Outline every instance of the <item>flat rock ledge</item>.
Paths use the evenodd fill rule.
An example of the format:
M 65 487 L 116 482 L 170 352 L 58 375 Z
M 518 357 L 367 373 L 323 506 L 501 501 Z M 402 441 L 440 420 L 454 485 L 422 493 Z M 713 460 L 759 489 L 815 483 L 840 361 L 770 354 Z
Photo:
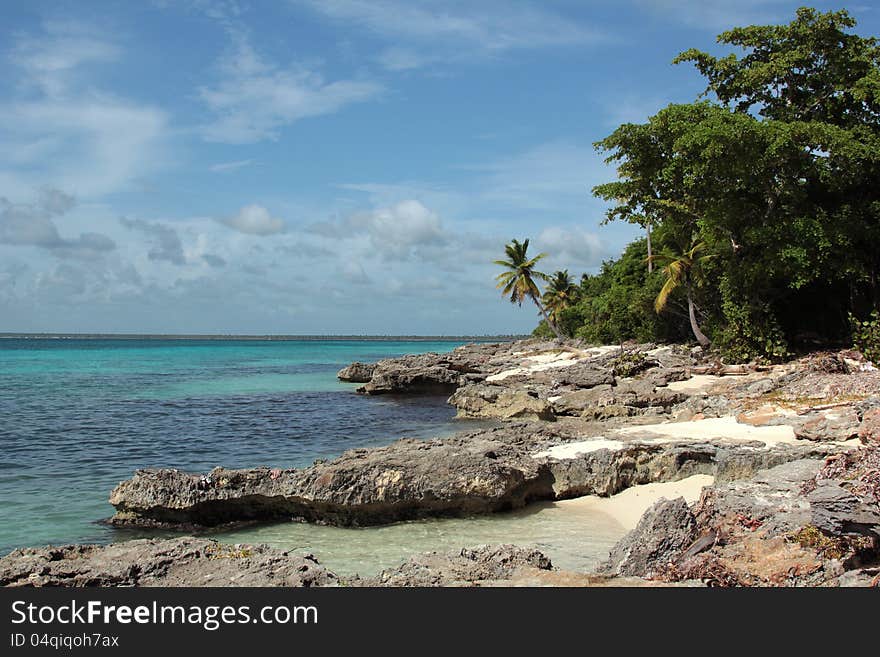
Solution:
M 633 485 L 674 480 L 697 474 L 710 474 L 722 481 L 746 477 L 763 468 L 802 458 L 819 458 L 841 451 L 837 445 L 807 441 L 768 447 L 759 442 L 706 441 L 620 441 L 613 449 L 603 448 L 558 458 L 544 455 L 548 447 L 578 440 L 577 432 L 555 424 L 519 422 L 496 428 L 427 441 L 404 439 L 383 447 L 349 450 L 336 459 L 301 469 L 258 468 L 235 470 L 217 468 L 206 474 L 186 473 L 171 469 L 140 470 L 113 490 L 109 500 L 116 510 L 112 524 L 175 528 L 181 530 L 243 522 L 297 520 L 345 526 L 366 526 L 427 517 L 478 515 L 519 508 L 532 501 L 563 499 L 593 494 L 607 497 Z
M 142 539 L 107 545 L 72 545 L 17 549 L 0 559 L 0 586 L 124 587 L 137 586 L 223 586 L 310 587 L 335 585 L 338 581 L 336 575 L 326 569 L 311 555 L 298 555 L 261 545 L 229 545 L 202 538 L 182 537 L 162 540 Z

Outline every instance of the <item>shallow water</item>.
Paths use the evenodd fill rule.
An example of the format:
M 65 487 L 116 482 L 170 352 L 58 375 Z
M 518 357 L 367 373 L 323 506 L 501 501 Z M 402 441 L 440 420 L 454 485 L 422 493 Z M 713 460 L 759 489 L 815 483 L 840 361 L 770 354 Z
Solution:
M 278 548 L 314 554 L 323 565 L 340 575 L 373 575 L 383 569 L 398 565 L 410 556 L 429 551 L 448 551 L 481 544 L 511 543 L 525 547 L 536 547 L 549 557 L 555 567 L 582 572 L 591 571 L 605 558 L 613 545 L 626 533 L 626 529 L 610 516 L 593 507 L 540 503 L 520 510 L 486 516 L 416 521 L 378 527 L 356 528 L 324 527 L 292 522 L 223 533 L 213 537 L 231 543 L 266 543 Z
M 0 555 L 16 547 L 51 543 L 104 542 L 173 534 L 115 529 L 96 523 L 114 512 L 106 500 L 113 487 L 140 467 L 173 467 L 202 473 L 219 464 L 229 467 L 304 467 L 317 458 L 331 458 L 350 448 L 387 444 L 402 436 L 431 437 L 486 424 L 454 420 L 454 410 L 441 398 L 369 398 L 353 394 L 354 385 L 339 383 L 334 374 L 354 360 L 369 361 L 409 353 L 452 350 L 457 342 L 391 341 L 271 341 L 135 339 L 1 339 L 0 344 Z M 625 531 L 609 516 L 593 508 L 566 508 L 550 503 L 508 513 L 474 518 L 429 520 L 358 529 L 287 523 L 248 528 L 216 536 L 230 542 L 265 542 L 280 548 L 314 553 L 326 566 L 342 575 L 370 575 L 419 553 L 489 543 L 513 543 L 541 548 L 558 567 L 590 571 Z
M 429 437 L 479 425 L 453 420 L 454 410 L 441 399 L 367 398 L 353 394 L 354 385 L 339 383 L 334 374 L 353 360 L 370 361 L 402 354 L 453 349 L 457 342 L 355 341 L 264 341 L 133 339 L 1 339 L 0 344 L 0 555 L 16 547 L 50 543 L 107 542 L 128 536 L 95 522 L 113 514 L 106 497 L 115 485 L 141 467 L 171 467 L 204 472 L 215 466 L 238 467 L 259 466 L 304 467 L 318 458 L 331 458 L 350 448 L 386 444 L 403 436 Z

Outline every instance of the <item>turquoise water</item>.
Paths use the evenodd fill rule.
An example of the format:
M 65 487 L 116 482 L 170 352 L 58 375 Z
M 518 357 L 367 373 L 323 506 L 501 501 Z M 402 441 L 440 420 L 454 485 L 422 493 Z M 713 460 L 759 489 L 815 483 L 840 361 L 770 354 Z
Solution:
M 339 383 L 334 374 L 353 360 L 370 361 L 403 354 L 454 349 L 458 342 L 392 341 L 258 341 L 146 339 L 0 339 L 0 555 L 20 546 L 54 543 L 114 541 L 130 535 L 97 523 L 114 511 L 106 500 L 113 487 L 140 467 L 174 467 L 191 471 L 206 471 L 215 466 L 238 467 L 260 466 L 304 467 L 318 458 L 331 458 L 350 448 L 384 444 L 403 436 L 428 437 L 470 427 L 468 422 L 453 420 L 454 411 L 443 399 L 367 398 L 353 394 L 354 385 Z

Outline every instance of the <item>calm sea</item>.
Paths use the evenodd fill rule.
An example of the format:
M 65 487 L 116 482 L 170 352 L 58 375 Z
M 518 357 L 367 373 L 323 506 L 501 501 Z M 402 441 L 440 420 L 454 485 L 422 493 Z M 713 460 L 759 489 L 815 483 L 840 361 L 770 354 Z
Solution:
M 370 361 L 409 353 L 452 350 L 460 342 L 316 340 L 263 341 L 144 339 L 11 339 L 0 339 L 0 555 L 20 546 L 70 542 L 104 542 L 118 539 L 117 531 L 94 522 L 113 514 L 107 499 L 112 488 L 140 467 L 170 467 L 203 472 L 215 466 L 240 467 L 260 466 L 303 467 L 320 458 L 335 457 L 348 448 L 386 444 L 402 436 L 428 437 L 467 427 L 467 423 L 453 420 L 454 411 L 441 399 L 367 398 L 354 394 L 355 385 L 338 382 L 334 374 L 353 360 Z
M 355 385 L 339 383 L 334 374 L 346 364 L 426 351 L 451 351 L 459 342 L 318 340 L 33 339 L 0 338 L 0 556 L 17 547 L 78 542 L 112 542 L 146 535 L 143 531 L 114 529 L 96 522 L 113 514 L 107 499 L 112 488 L 140 467 L 172 467 L 202 473 L 217 465 L 232 467 L 304 467 L 318 458 L 331 458 L 350 448 L 385 444 L 404 436 L 427 438 L 482 425 L 476 421 L 453 420 L 454 410 L 441 398 L 367 398 L 354 394 Z M 335 573 L 369 575 L 420 552 L 486 543 L 514 543 L 539 547 L 563 568 L 591 570 L 626 530 L 609 516 L 595 511 L 572 513 L 547 502 L 514 512 L 478 518 L 424 520 L 363 529 L 327 527 L 288 522 L 217 534 L 218 539 L 233 542 L 265 542 L 283 549 L 312 552 Z

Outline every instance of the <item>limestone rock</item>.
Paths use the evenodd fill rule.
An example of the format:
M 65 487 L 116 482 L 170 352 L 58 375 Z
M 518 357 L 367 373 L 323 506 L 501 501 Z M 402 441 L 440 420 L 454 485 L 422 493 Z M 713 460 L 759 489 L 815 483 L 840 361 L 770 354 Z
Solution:
M 142 539 L 107 545 L 74 545 L 19 549 L 0 559 L 0 586 L 59 586 L 74 587 L 97 586 L 262 586 L 306 587 L 336 585 L 337 577 L 325 568 L 311 555 L 298 555 L 261 545 L 228 545 L 201 538 L 183 537 L 164 540 Z
M 852 406 L 827 410 L 811 417 L 795 428 L 795 436 L 800 439 L 816 441 L 846 441 L 859 435 L 860 422 L 857 411 Z
M 684 498 L 669 500 L 663 498 L 654 504 L 641 518 L 636 528 L 624 537 L 613 549 L 608 560 L 601 568 L 602 572 L 617 575 L 646 577 L 669 564 L 694 542 L 696 535 L 697 523 Z
M 552 569 L 551 561 L 538 550 L 509 545 L 491 546 L 484 545 L 445 553 L 431 552 L 413 557 L 398 567 L 384 570 L 375 577 L 354 581 L 353 584 L 361 586 L 403 587 L 469 586 L 483 582 L 508 580 L 521 571 L 548 571 Z
M 355 362 L 337 372 L 337 377 L 342 381 L 358 383 L 364 383 L 369 382 L 373 375 L 376 365 L 368 363 Z

